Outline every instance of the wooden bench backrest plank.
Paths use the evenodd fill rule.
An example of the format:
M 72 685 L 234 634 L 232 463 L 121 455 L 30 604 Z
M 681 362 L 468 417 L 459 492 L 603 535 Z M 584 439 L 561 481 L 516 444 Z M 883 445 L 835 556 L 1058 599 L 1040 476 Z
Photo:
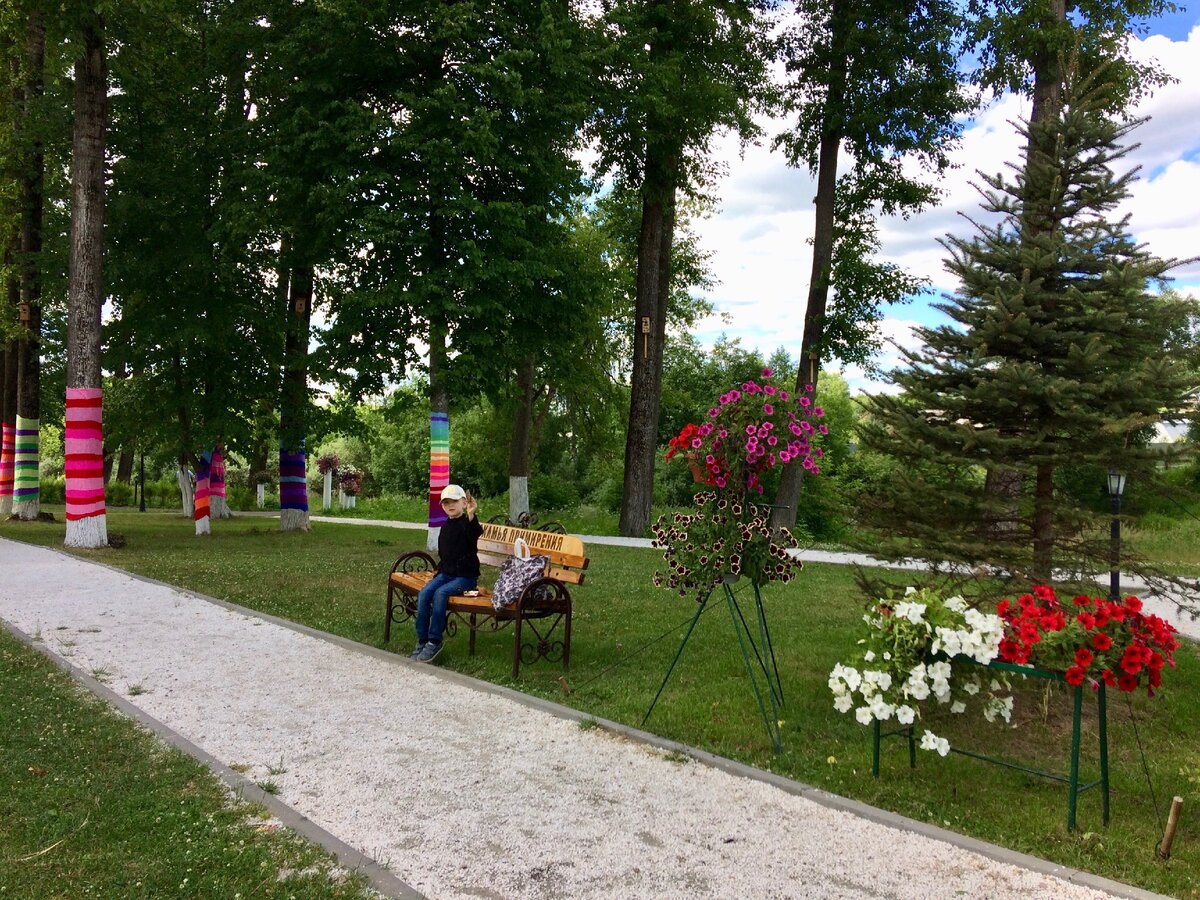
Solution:
M 529 546 L 531 555 L 545 555 L 558 567 L 580 569 L 586 568 L 587 562 L 582 541 L 576 537 L 494 524 L 486 523 L 478 544 L 480 560 L 490 565 L 501 565 L 505 559 L 514 555 L 513 546 L 517 538 L 523 538 Z

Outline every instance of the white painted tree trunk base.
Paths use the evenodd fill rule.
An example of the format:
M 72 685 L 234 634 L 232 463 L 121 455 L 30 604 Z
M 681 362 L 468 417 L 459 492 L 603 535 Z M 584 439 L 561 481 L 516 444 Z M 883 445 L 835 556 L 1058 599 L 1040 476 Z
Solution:
M 210 513 L 212 518 L 217 519 L 226 519 L 233 518 L 234 514 L 228 505 L 227 498 L 223 497 L 210 497 Z
M 509 476 L 509 520 L 516 524 L 521 516 L 529 512 L 528 476 Z
M 332 507 L 332 471 L 327 471 L 324 475 L 322 500 L 323 510 L 330 510 Z
M 189 471 L 185 468 L 181 467 L 177 469 L 176 474 L 181 493 L 181 503 L 183 514 L 190 518 L 194 516 L 194 494 Z
M 68 547 L 94 549 L 108 547 L 108 542 L 106 519 L 106 515 L 102 514 L 81 519 L 67 520 L 64 545 Z
M 256 497 L 257 507 L 261 509 L 265 507 L 265 497 L 266 485 L 263 483 L 259 483 L 256 488 Z
M 195 525 L 195 532 L 197 536 L 211 534 L 211 516 L 206 516 L 196 520 Z
M 441 527 L 438 527 L 429 527 L 427 534 L 427 550 L 432 553 L 438 552 L 438 545 Z
M 34 497 L 13 502 L 12 515 L 17 517 L 23 521 L 33 521 L 37 519 L 40 511 L 40 497 Z
M 308 511 L 292 509 L 282 509 L 280 517 L 280 531 L 288 532 L 293 531 L 302 531 L 306 532 L 310 530 L 309 514 Z
M 13 513 L 13 499 L 11 495 L 8 495 L 0 498 L 0 519 L 6 519 Z

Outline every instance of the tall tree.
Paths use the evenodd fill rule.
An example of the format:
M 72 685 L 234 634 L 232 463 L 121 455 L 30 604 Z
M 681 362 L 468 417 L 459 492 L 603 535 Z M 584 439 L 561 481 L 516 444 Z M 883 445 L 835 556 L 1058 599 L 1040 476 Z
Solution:
M 103 295 L 102 268 L 104 246 L 103 229 L 108 79 L 104 21 L 98 14 L 87 12 L 83 18 L 78 60 L 75 65 L 75 111 L 72 169 L 70 279 L 68 329 L 67 415 L 65 439 L 67 546 L 93 548 L 107 546 L 103 466 L 103 449 L 100 315 Z
M 1114 87 L 1105 70 L 1083 78 L 1073 67 L 1058 99 L 1056 118 L 1026 125 L 1027 157 L 1015 177 L 984 176 L 984 210 L 1000 218 L 997 225 L 980 225 L 974 238 L 947 237 L 947 269 L 960 280 L 959 293 L 939 307 L 955 324 L 918 331 L 925 349 L 905 351 L 906 365 L 892 374 L 903 395 L 872 399 L 862 445 L 890 455 L 902 463 L 864 514 L 874 533 L 873 551 L 888 557 L 918 555 L 935 563 L 988 564 L 1020 581 L 1048 581 L 1060 569 L 1082 574 L 1107 567 L 1108 541 L 1092 513 L 1060 487 L 1064 466 L 1131 467 L 1151 465 L 1146 435 L 1167 411 L 1183 408 L 1193 369 L 1178 341 L 1187 332 L 1188 308 L 1176 298 L 1151 292 L 1173 264 L 1150 255 L 1129 233 L 1128 218 L 1114 216 L 1134 175 L 1112 172 L 1129 150 L 1119 146 L 1138 122 L 1116 120 L 1105 112 L 1113 106 Z M 1019 495 L 997 498 L 975 469 L 982 463 L 1018 473 Z M 981 515 L 1006 516 L 1007 527 L 987 534 L 978 530 Z
M 890 264 L 873 259 L 878 243 L 875 215 L 911 215 L 936 199 L 937 191 L 927 173 L 938 173 L 948 165 L 947 153 L 960 134 L 962 117 L 972 106 L 959 84 L 955 39 L 959 16 L 951 0 L 873 0 L 866 2 L 799 0 L 800 23 L 785 32 L 781 42 L 788 73 L 784 104 L 797 123 L 777 139 L 793 165 L 806 167 L 816 178 L 813 249 L 796 392 L 818 381 L 821 365 L 831 359 L 865 364 L 879 342 L 874 333 L 885 304 L 905 300 L 920 289 L 920 282 Z M 804 470 L 796 463 L 785 467 L 776 496 L 773 521 L 778 527 L 795 524 Z M 925 176 L 913 175 L 907 164 L 918 162 Z M 849 170 L 839 175 L 839 155 L 849 162 Z
M 14 453 L 13 513 L 23 520 L 37 519 L 39 512 L 39 426 L 40 422 L 41 282 L 40 272 L 44 199 L 43 192 L 45 161 L 39 126 L 36 121 L 37 109 L 44 90 L 45 31 L 39 11 L 35 8 L 29 11 L 26 24 L 25 57 L 21 70 L 24 75 L 15 106 L 20 110 L 23 160 L 20 187 L 21 223 L 19 267 L 20 271 L 20 320 Z
M 642 207 L 637 259 L 635 312 L 629 325 L 632 375 L 620 527 L 623 535 L 641 536 L 649 528 L 660 408 L 663 349 L 666 334 L 678 194 L 699 192 L 713 172 L 706 156 L 716 132 L 731 129 L 747 140 L 758 133 L 752 113 L 766 102 L 768 45 L 764 4 L 756 2 L 708 2 L 704 0 L 611 0 L 603 4 L 606 29 L 612 36 L 611 59 L 606 61 L 607 91 L 595 129 L 600 145 L 599 171 L 616 171 L 623 182 L 639 192 Z
M 1076 51 L 1092 66 L 1104 61 L 1114 88 L 1109 102 L 1117 109 L 1163 82 L 1164 75 L 1151 64 L 1139 64 L 1127 57 L 1128 36 L 1148 19 L 1174 7 L 1169 0 L 994 0 L 970 0 L 966 8 L 966 50 L 974 54 L 978 62 L 971 79 L 983 89 L 998 93 L 1007 90 L 1024 94 L 1032 99 L 1030 127 L 1057 120 L 1063 77 L 1061 65 L 1066 55 Z M 985 535 L 1003 531 L 1022 492 L 1020 472 L 991 464 L 986 475 L 989 496 L 996 500 L 981 527 Z M 1034 155 L 1027 151 L 1027 165 Z

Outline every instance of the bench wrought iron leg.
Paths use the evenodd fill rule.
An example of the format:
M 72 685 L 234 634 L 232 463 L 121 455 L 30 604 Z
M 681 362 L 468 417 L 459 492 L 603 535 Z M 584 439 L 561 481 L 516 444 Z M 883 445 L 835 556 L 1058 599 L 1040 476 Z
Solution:
M 571 629 L 572 613 L 570 601 L 568 599 L 565 621 L 563 659 L 563 666 L 564 672 L 569 671 L 569 663 L 571 640 Z
M 521 658 L 522 618 L 519 607 L 515 616 L 514 635 L 512 676 L 515 680 L 519 675 L 519 670 Z
M 476 631 L 477 619 L 476 614 L 472 613 L 469 617 L 469 655 L 474 657 L 476 649 Z
M 390 642 L 390 637 L 394 604 L 394 587 L 389 583 L 387 599 L 384 640 L 385 644 Z

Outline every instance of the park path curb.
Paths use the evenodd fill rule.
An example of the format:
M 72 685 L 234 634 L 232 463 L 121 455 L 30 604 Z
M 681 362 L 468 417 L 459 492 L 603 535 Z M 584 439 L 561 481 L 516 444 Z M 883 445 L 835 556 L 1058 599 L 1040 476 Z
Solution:
M 480 692 L 501 696 L 527 707 L 570 721 L 592 723 L 612 734 L 662 751 L 681 753 L 701 763 L 738 777 L 756 780 L 830 808 L 903 831 L 910 832 L 964 849 L 985 857 L 1119 897 L 1148 900 L 1167 896 L 1018 852 L 872 806 L 633 727 L 450 670 L 415 663 L 397 654 L 126 570 L 110 564 L 84 559 L 59 548 L 36 545 L 76 561 L 92 564 L 147 584 L 163 587 L 197 599 L 400 667 L 419 667 L 422 672 Z M 149 730 L 210 768 L 240 795 L 268 807 L 284 824 L 328 850 L 346 867 L 363 872 L 374 888 L 389 897 L 416 898 L 424 896 L 371 859 L 323 829 L 119 695 L 0 618 L 0 624 L 29 647 L 43 653 L 88 689 L 114 704 L 121 712 L 143 723 Z
M 185 753 L 210 770 L 229 787 L 236 797 L 265 806 L 281 824 L 330 853 L 343 868 L 363 875 L 373 889 L 385 896 L 399 900 L 423 900 L 424 896 L 375 861 L 338 838 L 196 745 L 124 698 L 66 659 L 60 656 L 7 621 L 0 619 L 0 627 L 30 649 L 43 655 L 83 687 L 111 704 L 122 714 L 140 724 L 161 740 Z

